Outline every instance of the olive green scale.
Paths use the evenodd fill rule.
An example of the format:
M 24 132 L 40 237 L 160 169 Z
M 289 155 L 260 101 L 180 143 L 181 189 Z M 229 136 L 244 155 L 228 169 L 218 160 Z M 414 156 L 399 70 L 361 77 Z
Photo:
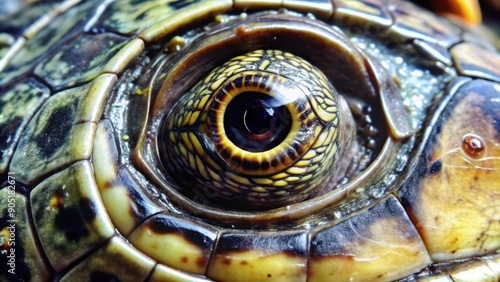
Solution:
M 193 1 L 149 0 L 93 1 L 40 1 L 0 19 L 0 173 L 3 183 L 0 190 L 0 281 L 88 280 L 151 281 L 255 281 L 402 280 L 429 279 L 498 281 L 500 274 L 500 247 L 498 183 L 498 114 L 500 91 L 500 55 L 491 43 L 405 1 L 299 0 L 259 1 L 235 0 Z M 139 152 L 140 138 L 149 140 L 144 128 L 159 86 L 141 77 L 155 77 L 153 71 L 162 67 L 157 59 L 173 55 L 163 49 L 174 36 L 185 37 L 185 50 L 202 33 L 210 33 L 194 24 L 212 22 L 217 26 L 248 20 L 236 32 L 243 37 L 257 24 L 251 18 L 261 16 L 260 25 L 275 17 L 291 23 L 318 21 L 317 29 L 336 27 L 356 49 L 392 72 L 399 86 L 398 93 L 411 119 L 412 133 L 408 138 L 391 137 L 390 132 L 379 155 L 365 165 L 366 177 L 354 177 L 339 186 L 352 188 L 334 204 L 329 204 L 329 194 L 285 207 L 257 212 L 212 208 L 210 202 L 196 201 L 177 192 L 172 176 L 151 178 Z M 335 143 L 325 143 L 304 154 L 294 170 L 275 178 L 261 177 L 256 181 L 229 171 L 224 172 L 235 185 L 287 181 L 315 182 L 318 172 L 307 171 L 314 166 L 321 166 L 324 160 L 315 156 L 317 150 L 336 151 Z M 201 140 L 189 134 L 178 134 L 185 149 L 178 148 L 176 154 L 189 153 L 195 161 L 185 163 L 215 179 L 220 175 L 208 172 L 219 164 L 201 162 Z M 368 107 L 354 99 L 348 102 L 361 132 L 383 116 L 381 109 Z M 186 103 L 192 112 L 179 112 L 178 123 L 197 124 L 209 100 L 208 96 L 198 96 Z M 317 119 L 333 122 L 335 110 L 325 95 L 308 100 Z M 478 136 L 479 154 L 473 159 L 462 148 L 462 136 L 471 132 Z M 328 80 L 342 95 L 361 88 L 357 80 L 347 87 Z M 384 85 L 371 85 L 372 96 L 378 96 Z M 378 72 L 369 74 L 366 80 L 377 81 Z M 305 71 L 303 75 L 315 78 L 323 75 Z M 214 91 L 201 82 L 199 91 Z M 339 81 L 351 81 L 340 73 L 336 76 Z M 460 183 L 467 183 L 470 192 L 461 190 Z M 461 181 L 446 182 L 448 174 Z M 165 181 L 170 190 L 159 189 Z

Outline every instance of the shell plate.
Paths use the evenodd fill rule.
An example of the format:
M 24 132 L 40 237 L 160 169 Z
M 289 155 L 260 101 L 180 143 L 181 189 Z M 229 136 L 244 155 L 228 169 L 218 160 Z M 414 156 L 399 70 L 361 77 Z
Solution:
M 65 280 L 70 281 L 108 280 L 133 281 L 339 281 L 441 279 L 498 281 L 500 277 L 500 100 L 500 55 L 490 43 L 410 3 L 390 0 L 277 0 L 193 0 L 132 0 L 102 1 L 59 0 L 38 2 L 0 20 L 0 204 L 0 280 L 13 281 Z M 348 195 L 337 195 L 344 199 L 330 207 L 324 198 L 309 199 L 304 209 L 315 209 L 313 213 L 291 206 L 265 213 L 237 212 L 227 216 L 185 200 L 182 207 L 173 199 L 176 192 L 166 192 L 156 188 L 163 180 L 144 173 L 147 165 L 138 161 L 136 149 L 140 144 L 155 85 L 151 89 L 141 74 L 163 67 L 155 59 L 188 47 L 204 29 L 198 26 L 222 25 L 262 12 L 299 19 L 307 17 L 339 30 L 353 44 L 393 75 L 413 130 L 399 135 L 394 129 L 375 161 L 367 169 L 367 178 L 355 181 Z M 384 113 L 363 113 L 374 118 Z M 193 74 L 179 82 L 188 84 Z

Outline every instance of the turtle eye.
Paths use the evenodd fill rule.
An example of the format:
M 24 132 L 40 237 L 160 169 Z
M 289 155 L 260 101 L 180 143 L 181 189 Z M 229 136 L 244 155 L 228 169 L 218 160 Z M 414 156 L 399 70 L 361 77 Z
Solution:
M 283 141 L 291 130 L 291 114 L 285 104 L 278 100 L 268 95 L 257 92 L 243 92 L 232 100 L 227 106 L 224 116 L 224 129 L 230 141 L 240 148 L 252 152 L 261 152 L 266 151 L 275 147 Z
M 211 201 L 226 206 L 243 206 L 247 208 L 267 208 L 298 201 L 315 194 L 331 176 L 332 167 L 347 149 L 339 151 L 339 143 L 346 144 L 353 138 L 355 128 L 352 117 L 345 104 L 339 105 L 339 98 L 336 91 L 322 72 L 301 58 L 289 53 L 276 50 L 257 50 L 234 58 L 212 71 L 199 83 L 181 97 L 164 120 L 162 132 L 165 145 L 160 147 L 162 161 L 168 172 L 188 193 L 212 195 Z

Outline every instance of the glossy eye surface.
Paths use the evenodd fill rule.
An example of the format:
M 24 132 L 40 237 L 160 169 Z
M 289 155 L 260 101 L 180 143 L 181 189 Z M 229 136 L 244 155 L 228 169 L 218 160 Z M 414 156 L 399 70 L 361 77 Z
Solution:
M 346 103 L 336 92 L 323 73 L 301 58 L 290 53 L 274 50 L 257 50 L 231 59 L 220 67 L 213 70 L 177 102 L 164 120 L 163 134 L 165 143 L 161 150 L 163 163 L 174 180 L 192 193 L 207 191 L 213 196 L 213 201 L 222 205 L 252 208 L 267 208 L 300 201 L 318 192 L 324 182 L 331 179 L 332 166 L 342 159 L 341 165 L 350 163 L 351 152 L 355 146 L 354 140 L 355 130 L 354 122 Z
M 224 117 L 224 128 L 229 140 L 242 149 L 254 152 L 262 152 L 270 149 L 276 146 L 284 140 L 291 128 L 291 115 L 289 110 L 279 101 L 269 96 L 256 92 L 245 92 L 236 97 L 227 107 Z

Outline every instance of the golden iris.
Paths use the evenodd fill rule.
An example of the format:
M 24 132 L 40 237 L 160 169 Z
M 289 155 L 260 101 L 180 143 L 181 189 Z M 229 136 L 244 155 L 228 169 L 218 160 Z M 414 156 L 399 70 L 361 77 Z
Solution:
M 342 157 L 338 143 L 344 144 L 354 136 L 353 122 L 345 102 L 338 95 L 323 73 L 304 60 L 289 53 L 275 50 L 259 50 L 234 58 L 212 71 L 177 102 L 164 120 L 162 132 L 166 143 L 160 157 L 171 177 L 189 194 L 203 195 L 210 201 L 226 206 L 237 206 L 243 208 L 270 208 L 302 200 L 317 192 L 330 177 L 335 161 Z M 345 125 L 340 126 L 341 119 Z

